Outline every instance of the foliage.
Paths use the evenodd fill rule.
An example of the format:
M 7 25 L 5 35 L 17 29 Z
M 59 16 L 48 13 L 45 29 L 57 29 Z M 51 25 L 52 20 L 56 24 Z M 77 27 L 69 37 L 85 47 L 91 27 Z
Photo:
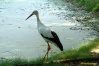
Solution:
M 86 11 L 91 12 L 99 12 L 99 0 L 65 0 L 68 1 L 78 4 L 80 6 L 84 6 Z

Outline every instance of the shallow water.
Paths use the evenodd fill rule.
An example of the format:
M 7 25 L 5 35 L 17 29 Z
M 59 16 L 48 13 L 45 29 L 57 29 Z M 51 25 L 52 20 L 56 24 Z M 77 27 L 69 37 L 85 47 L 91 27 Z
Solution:
M 90 36 L 90 33 L 94 31 L 90 30 L 87 30 L 87 28 L 84 28 L 84 30 L 82 30 L 80 29 L 84 26 L 78 22 L 74 19 L 76 17 L 71 17 L 71 15 L 76 14 L 82 14 L 83 12 L 79 10 L 78 11 L 74 11 L 78 9 L 77 8 L 72 6 L 71 4 L 63 2 L 65 1 L 63 0 L 43 0 L 8 0 L 0 0 L 0 57 L 7 58 L 12 58 L 19 57 L 29 59 L 41 57 L 45 54 L 47 48 L 47 44 L 43 39 L 38 32 L 37 28 L 36 17 L 34 16 L 28 20 L 26 22 L 25 20 L 32 12 L 34 10 L 38 10 L 40 14 L 40 18 L 42 22 L 56 32 L 58 35 L 62 44 L 63 44 L 64 50 L 66 50 L 80 46 L 83 43 L 89 41 L 89 39 L 87 38 L 93 37 L 95 36 Z M 51 45 L 52 48 L 49 54 L 50 54 L 50 56 L 54 55 L 61 52 L 58 48 L 53 45 Z

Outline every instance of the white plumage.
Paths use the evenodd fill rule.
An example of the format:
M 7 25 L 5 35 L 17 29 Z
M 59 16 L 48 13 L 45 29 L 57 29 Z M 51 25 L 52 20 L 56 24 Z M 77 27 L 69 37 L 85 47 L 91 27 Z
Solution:
M 61 51 L 63 51 L 63 47 L 56 33 L 50 29 L 50 28 L 46 26 L 41 22 L 39 18 L 39 14 L 37 10 L 33 11 L 32 13 L 26 20 L 32 16 L 32 15 L 36 15 L 37 19 L 37 23 L 38 31 L 48 44 L 48 50 L 46 54 L 44 57 L 44 59 L 47 54 L 48 56 L 48 53 L 50 49 L 49 41 L 50 43 L 54 43 Z
M 44 26 L 39 26 L 38 29 L 39 33 L 46 37 L 50 38 L 54 38 L 51 33 L 51 31 L 48 27 Z

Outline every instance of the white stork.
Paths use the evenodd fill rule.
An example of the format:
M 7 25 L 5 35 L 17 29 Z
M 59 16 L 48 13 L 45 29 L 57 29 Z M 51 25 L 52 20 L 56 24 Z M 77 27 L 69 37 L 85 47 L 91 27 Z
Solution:
M 56 46 L 62 51 L 63 51 L 63 47 L 56 33 L 50 29 L 50 28 L 46 26 L 41 22 L 39 18 L 39 14 L 37 10 L 36 10 L 31 13 L 33 14 L 29 14 L 31 15 L 27 17 L 26 20 L 32 16 L 32 15 L 36 15 L 37 19 L 37 23 L 38 31 L 40 34 L 44 39 L 47 43 L 48 45 L 47 52 L 44 57 L 43 60 L 46 56 L 46 54 L 48 58 L 48 53 L 51 48 L 50 47 L 49 42 L 54 44 Z

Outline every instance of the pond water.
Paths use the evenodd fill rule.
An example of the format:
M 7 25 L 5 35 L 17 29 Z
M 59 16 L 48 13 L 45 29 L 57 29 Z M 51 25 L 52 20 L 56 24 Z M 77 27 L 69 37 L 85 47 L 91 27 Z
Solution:
M 37 27 L 36 17 L 34 16 L 28 20 L 26 22 L 25 20 L 34 10 L 38 10 L 40 15 L 40 18 L 42 22 L 43 23 L 47 26 L 49 27 L 57 33 L 59 37 L 62 44 L 63 44 L 64 50 L 66 50 L 80 46 L 81 44 L 90 40 L 90 39 L 87 38 L 93 37 L 95 36 L 90 36 L 90 33 L 94 31 L 90 30 L 87 30 L 89 29 L 83 27 L 83 25 L 76 21 L 75 18 L 74 14 L 79 15 L 83 14 L 84 12 L 80 10 L 79 10 L 75 7 L 68 3 L 64 2 L 64 0 L 29 0 L 0 0 L 0 58 L 14 58 L 19 57 L 28 59 L 32 59 L 40 57 L 43 57 L 47 49 L 47 44 L 43 39 L 38 32 Z M 50 56 L 54 55 L 61 52 L 57 47 L 52 44 L 51 43 L 51 48 L 52 48 L 49 54 L 50 54 Z M 76 10 L 78 11 L 75 11 Z

